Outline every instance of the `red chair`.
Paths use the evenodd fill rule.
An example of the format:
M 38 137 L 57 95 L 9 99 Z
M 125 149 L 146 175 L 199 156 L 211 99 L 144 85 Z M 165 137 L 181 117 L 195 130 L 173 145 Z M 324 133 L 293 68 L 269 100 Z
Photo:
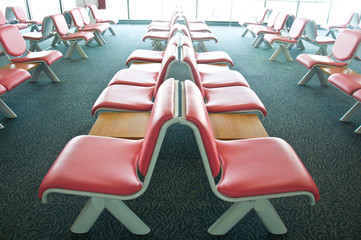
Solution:
M 222 71 L 207 73 L 200 73 L 197 68 L 197 64 L 195 60 L 193 52 L 191 48 L 184 46 L 183 49 L 184 53 L 183 54 L 182 63 L 186 64 L 190 71 L 192 80 L 194 81 L 200 90 L 205 100 L 208 112 L 216 113 L 225 112 L 237 112 L 248 113 L 255 112 L 259 113 L 262 118 L 268 114 L 263 104 L 254 91 L 249 88 L 249 84 L 239 72 L 231 70 L 227 71 Z
M 90 10 L 90 15 L 94 22 L 99 23 L 104 23 L 115 24 L 119 21 L 116 19 L 106 19 L 102 18 L 100 13 L 99 10 L 96 5 L 90 4 L 86 5 Z M 112 35 L 116 35 L 115 31 L 113 30 L 111 26 L 110 25 L 109 30 L 112 34 Z
M 109 211 L 132 233 L 141 235 L 149 233 L 150 229 L 123 201 L 137 198 L 145 192 L 150 183 L 151 178 L 166 132 L 170 125 L 179 122 L 178 107 L 176 100 L 178 83 L 170 79 L 161 86 L 151 114 L 144 139 L 140 140 L 135 140 L 85 135 L 76 137 L 69 141 L 60 154 L 44 178 L 40 186 L 38 194 L 43 203 L 47 203 L 49 193 L 68 194 L 91 197 L 71 227 L 71 231 L 75 233 L 87 233 L 105 208 Z
M 271 34 L 280 35 L 282 30 L 286 29 L 288 20 L 294 18 L 292 15 L 283 13 L 279 13 L 275 21 L 273 28 L 269 28 L 264 26 L 255 26 L 250 29 L 250 30 L 253 34 L 257 36 L 255 40 L 252 42 L 252 46 L 256 48 L 260 46 L 263 41 L 264 35 L 267 34 Z
M 10 25 L 11 26 L 5 26 L 0 28 L 0 42 L 3 50 L 9 61 L 15 63 L 39 63 L 40 65 L 36 67 L 31 80 L 32 82 L 36 82 L 38 78 L 41 71 L 43 70 L 51 80 L 53 82 L 58 82 L 60 81 L 54 73 L 49 66 L 64 56 L 59 51 L 55 50 L 49 50 L 37 52 L 31 52 L 27 50 L 25 41 L 22 36 L 18 28 Z
M 339 120 L 342 122 L 348 122 L 354 117 L 357 112 L 361 111 L 361 75 L 356 75 L 340 73 L 335 73 L 337 74 L 332 74 L 328 79 L 329 82 L 336 87 L 348 95 L 352 97 L 357 101 L 353 107 Z M 361 126 L 355 130 L 356 133 L 361 134 Z
M 165 50 L 165 46 L 167 46 L 167 41 L 174 37 L 177 32 L 179 32 L 179 28 L 180 24 L 174 24 L 171 29 L 170 31 L 159 31 L 155 32 L 155 31 L 145 33 L 142 40 L 145 42 L 147 40 L 151 40 L 152 42 L 153 47 L 152 50 L 156 50 L 163 51 Z
M 179 31 L 183 33 L 186 36 L 190 38 L 192 42 L 197 43 L 196 47 L 193 49 L 197 52 L 202 51 L 202 52 L 206 52 L 208 51 L 206 47 L 205 42 L 210 41 L 214 41 L 216 44 L 218 41 L 217 37 L 213 34 L 209 32 L 192 32 L 190 31 L 188 26 L 184 25 L 180 25 L 179 27 Z
M 85 26 L 90 27 L 99 27 L 107 29 L 102 33 L 104 34 L 106 30 L 110 30 L 110 23 L 102 22 L 104 23 L 91 23 L 91 20 L 86 9 L 82 7 L 76 9 L 80 10 L 79 11 L 81 15 Z M 115 35 L 114 30 L 113 32 L 111 31 L 112 34 Z
M 347 14 L 343 16 L 344 18 L 340 23 L 336 24 L 326 24 L 319 26 L 322 28 L 328 30 L 328 31 L 325 35 L 325 36 L 329 36 L 330 34 L 335 40 L 336 38 L 335 31 L 341 30 L 349 28 L 356 28 L 360 21 L 360 17 L 359 13 L 355 12 L 351 12 L 350 14 Z
M 255 29 L 260 29 L 260 28 L 265 30 L 269 30 L 273 29 L 274 26 L 277 19 L 277 17 L 279 14 L 280 13 L 276 11 L 272 11 L 270 15 L 268 20 L 267 25 L 254 25 L 252 24 L 247 26 L 248 33 L 249 31 L 255 39 L 257 36 L 252 30 Z M 255 41 L 257 39 L 253 40 Z
M 105 88 L 95 102 L 92 108 L 91 114 L 95 116 L 101 111 L 115 111 L 120 112 L 139 111 L 146 112 L 151 110 L 153 106 L 153 99 L 156 98 L 159 87 L 161 86 L 166 79 L 169 70 L 171 66 L 177 59 L 178 53 L 177 48 L 168 48 L 161 64 L 160 71 L 156 72 L 145 71 L 134 69 L 125 69 L 118 72 L 109 83 L 109 86 Z
M 5 17 L 2 11 L 0 9 L 0 27 L 7 25 L 9 25 L 10 24 Z M 13 25 L 19 28 L 19 30 L 23 29 L 28 28 L 28 25 L 27 24 L 19 23 L 10 23 Z
M 304 30 L 309 20 L 305 18 L 296 18 L 291 27 L 288 36 L 284 36 L 275 34 L 264 34 L 264 41 L 268 42 L 271 46 L 275 43 L 279 44 L 278 48 L 269 59 L 271 61 L 275 61 L 280 54 L 283 53 L 287 61 L 293 61 L 293 60 L 288 49 L 295 45 L 296 44 L 300 46 L 300 49 L 304 50 L 305 49 L 301 38 L 304 32 Z
M 283 234 L 288 231 L 269 200 L 275 198 L 298 196 L 308 196 L 313 206 L 320 196 L 316 184 L 291 146 L 283 140 L 278 138 L 261 138 L 223 141 L 215 140 L 212 128 L 203 99 L 201 92 L 191 81 L 186 80 L 183 87 L 182 124 L 188 126 L 193 130 L 202 160 L 211 189 L 217 197 L 233 204 L 207 231 L 213 235 L 224 235 L 250 211 L 254 210 L 271 234 Z
M 17 6 L 13 7 L 7 7 L 5 11 L 6 19 L 10 22 L 17 21 L 15 22 L 26 24 L 31 26 L 31 30 L 29 31 L 35 31 L 33 30 L 40 31 L 39 27 L 37 26 L 42 24 L 42 21 L 40 20 L 29 20 L 25 12 L 21 7 Z
M 76 32 L 90 32 L 94 34 L 94 38 L 97 42 L 99 46 L 103 46 L 106 42 L 102 36 L 102 34 L 106 31 L 106 27 L 98 25 L 98 26 L 92 25 L 94 26 L 87 26 L 85 25 L 79 9 L 74 9 L 64 13 L 70 15 L 73 22 L 76 27 Z
M 130 66 L 132 63 L 137 62 L 144 62 L 161 63 L 163 59 L 164 55 L 167 50 L 168 47 L 174 46 L 178 47 L 179 43 L 179 37 L 177 36 L 173 36 L 175 37 L 172 37 L 168 40 L 166 49 L 163 51 L 157 51 L 145 49 L 138 49 L 132 52 L 129 56 L 126 61 L 126 65 Z
M 258 15 L 255 18 L 255 20 L 248 21 L 250 20 L 243 21 L 239 21 L 239 24 L 243 27 L 253 26 L 256 25 L 260 26 L 263 25 L 266 19 L 272 12 L 272 10 L 267 8 L 263 8 L 265 9 L 260 10 Z M 249 30 L 248 28 L 245 28 L 244 32 L 242 33 L 241 37 L 245 37 Z
M 0 96 L 5 93 L 11 90 L 31 77 L 30 73 L 28 71 L 21 69 L 8 69 L 6 70 L 0 70 Z M 15 118 L 17 117 L 15 113 L 0 99 L 0 112 L 8 118 Z M 0 129 L 4 128 L 2 124 L 0 124 Z
M 23 38 L 26 40 L 28 40 L 30 44 L 29 51 L 35 51 L 33 50 L 41 51 L 43 51 L 42 50 L 38 44 L 39 43 L 55 36 L 53 20 L 49 17 L 45 17 L 42 23 L 42 27 L 40 32 L 27 32 L 22 34 Z
M 318 67 L 346 67 L 350 64 L 354 57 L 360 45 L 361 39 L 361 31 L 355 30 L 348 30 L 348 29 L 341 32 L 334 44 L 332 50 L 331 54 L 327 56 L 323 56 L 312 54 L 301 54 L 297 56 L 296 60 L 303 65 L 309 69 L 305 76 L 299 81 L 298 85 L 306 85 L 316 73 L 321 84 L 322 85 L 327 85 L 327 81 L 324 76 L 323 72 Z
M 314 53 L 317 55 L 324 55 L 324 56 L 328 55 L 327 48 L 329 45 L 333 45 L 335 43 L 335 39 L 331 37 L 325 36 L 318 36 L 317 31 L 317 26 L 315 21 L 314 20 L 310 20 L 307 24 L 304 31 L 304 35 L 302 39 L 320 48 Z
M 87 43 L 89 43 L 94 39 L 94 35 L 90 32 L 77 32 L 73 33 L 69 32 L 68 26 L 64 17 L 62 14 L 58 14 L 50 16 L 54 24 L 57 35 L 55 37 L 52 43 L 52 46 L 56 46 L 54 45 L 60 40 L 64 42 L 64 44 L 68 46 L 69 46 L 64 58 L 70 58 L 75 48 L 79 54 L 82 58 L 88 58 L 88 57 L 84 51 L 79 45 L 78 42 L 83 41 Z M 68 40 L 70 43 L 70 47 L 68 42 Z

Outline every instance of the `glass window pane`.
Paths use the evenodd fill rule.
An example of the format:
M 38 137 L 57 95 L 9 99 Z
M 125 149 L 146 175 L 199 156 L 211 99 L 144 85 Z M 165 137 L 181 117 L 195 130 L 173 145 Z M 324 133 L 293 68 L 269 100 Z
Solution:
M 360 13 L 361 7 L 361 1 L 359 0 L 334 0 L 331 8 L 330 15 L 328 21 L 331 24 L 340 24 L 345 23 L 345 19 L 349 19 L 347 18 L 354 12 Z
M 277 11 L 285 13 L 292 14 L 295 16 L 296 16 L 297 6 L 297 1 L 292 1 L 288 2 L 284 1 L 267 1 L 266 3 L 266 7 L 272 9 L 273 11 Z
M 187 18 L 191 20 L 196 18 L 196 1 L 194 0 L 185 0 L 181 1 L 177 0 L 163 0 L 163 12 L 162 17 L 163 19 L 168 20 L 171 18 L 171 15 L 175 7 L 178 6 L 182 7 L 183 10 L 187 17 Z
M 30 9 L 31 11 L 32 19 L 42 20 L 45 16 L 47 16 L 59 13 L 61 12 L 60 9 L 60 4 L 59 0 L 49 0 L 45 1 L 41 0 L 28 0 L 29 2 Z
M 215 0 L 198 0 L 198 18 L 203 20 L 216 21 L 230 21 L 231 17 L 230 18 L 231 10 L 231 0 L 221 0 L 223 1 Z
M 302 17 L 307 18 L 316 22 L 316 24 L 321 24 L 326 23 L 328 14 L 329 8 L 330 3 L 316 3 L 304 2 L 299 5 L 298 17 Z
M 107 2 L 106 9 L 107 7 L 106 12 L 110 14 L 111 16 L 111 18 L 121 19 L 122 20 L 126 20 L 128 19 L 128 15 L 127 0 L 108 0 Z M 106 16 L 103 17 L 106 18 Z
M 233 1 L 232 12 L 232 21 L 241 22 L 250 21 L 254 21 L 259 14 L 259 11 L 262 11 L 264 8 L 264 0 L 235 0 Z
M 64 12 L 67 11 L 72 10 L 72 9 L 77 7 L 76 0 L 63 0 L 62 3 L 62 7 Z
M 145 0 L 130 0 L 129 3 L 129 14 L 130 19 L 135 20 L 133 19 L 145 20 L 149 20 L 158 19 L 162 18 L 162 0 L 151 0 L 153 1 Z

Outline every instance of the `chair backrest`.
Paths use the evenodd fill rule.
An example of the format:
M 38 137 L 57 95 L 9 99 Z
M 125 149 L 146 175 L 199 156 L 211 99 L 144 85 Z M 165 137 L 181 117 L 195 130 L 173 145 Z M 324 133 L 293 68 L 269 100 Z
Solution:
M 5 16 L 1 10 L 0 11 L 0 26 L 5 25 L 7 22 Z
M 194 49 L 185 45 L 183 45 L 182 50 L 182 62 L 186 64 L 190 71 L 192 79 L 196 85 L 197 85 L 201 92 L 202 96 L 206 96 L 205 95 L 201 78 L 200 71 L 199 73 L 197 62 L 195 56 Z
M 316 41 L 317 35 L 317 26 L 315 21 L 314 20 L 310 20 L 306 25 L 304 30 L 304 34 L 306 38 L 312 41 Z
M 27 20 L 28 18 L 25 12 L 21 7 L 17 6 L 13 7 L 12 8 L 13 12 L 17 20 L 18 18 L 19 22 L 23 22 Z
M 260 24 L 264 22 L 265 22 L 266 18 L 267 17 L 271 14 L 272 10 L 267 8 L 265 8 L 261 11 L 259 11 L 259 15 L 256 16 L 256 19 L 257 23 L 261 23 Z
M 348 15 L 344 15 L 344 18 L 341 20 L 339 25 L 343 27 L 355 27 L 359 24 L 360 20 L 360 18 L 359 13 L 355 12 L 352 12 Z
M 346 29 L 340 33 L 335 42 L 332 49 L 332 56 L 336 59 L 340 61 L 352 61 L 352 60 L 356 53 L 360 45 L 361 39 L 361 31 L 358 30 L 354 30 Z
M 170 45 L 169 47 L 168 45 L 164 53 L 160 68 L 160 70 L 157 77 L 156 85 L 154 91 L 154 96 L 157 96 L 159 88 L 160 88 L 164 81 L 166 76 L 167 76 L 170 69 L 171 64 L 177 59 L 178 55 L 178 47 L 174 45 Z
M 25 41 L 22 36 L 18 28 L 14 26 L 8 25 L 9 26 L 4 26 L 0 28 L 0 40 L 2 47 L 3 51 L 7 54 L 16 57 L 18 57 L 24 54 L 27 50 Z
M 220 173 L 220 163 L 214 135 L 213 131 L 206 107 L 201 93 L 197 87 L 192 81 L 186 80 L 184 83 L 184 90 L 182 102 L 183 109 L 182 118 L 184 118 L 195 125 L 199 131 L 201 140 L 196 136 L 197 142 L 201 152 L 201 146 L 203 145 L 207 156 L 208 162 L 212 176 L 215 177 Z M 207 172 L 207 163 L 205 163 L 206 170 Z M 201 158 L 204 159 L 204 157 Z
M 281 13 L 279 13 L 277 17 L 273 28 L 277 31 L 281 31 L 285 26 L 286 23 L 289 16 L 289 14 Z
M 72 18 L 73 22 L 78 29 L 82 29 L 84 26 L 84 22 L 80 12 L 79 9 L 75 9 L 68 11 Z
M 279 14 L 279 12 L 275 11 L 273 11 L 269 17 L 267 25 L 269 28 L 273 28 L 277 19 L 277 17 Z
M 296 18 L 291 27 L 289 33 L 289 37 L 293 39 L 299 39 L 302 35 L 306 26 L 309 21 L 309 19 L 303 18 Z
M 92 14 L 94 19 L 97 20 L 100 18 L 100 14 L 99 14 L 97 6 L 93 4 L 88 4 L 87 6 L 90 10 Z
M 85 8 L 81 7 L 82 8 L 78 8 L 78 9 L 80 13 L 82 18 L 85 25 L 89 25 L 91 22 L 91 21 L 88 14 L 87 10 Z
M 5 17 L 8 22 L 11 22 L 16 20 L 16 17 L 13 11 L 12 7 L 6 7 L 5 12 Z
M 160 132 L 162 127 L 164 123 L 171 119 L 178 114 L 176 109 L 176 101 L 175 97 L 176 91 L 176 86 L 177 82 L 173 79 L 168 79 L 160 86 L 157 97 L 155 99 L 148 124 L 144 139 L 143 145 L 139 157 L 138 166 L 140 173 L 144 176 L 146 176 L 148 172 L 148 169 L 153 158 L 157 158 L 161 146 L 156 146 L 157 141 L 161 140 L 160 145 L 163 139 L 159 139 Z
M 49 16 L 48 16 L 44 18 L 42 24 L 42 34 L 43 38 L 45 38 L 53 34 L 54 32 L 54 24 L 52 20 Z
M 50 17 L 52 20 L 54 25 L 57 32 L 60 36 L 66 36 L 68 34 L 69 30 L 67 23 L 64 16 L 61 14 L 54 14 L 56 15 L 51 15 Z

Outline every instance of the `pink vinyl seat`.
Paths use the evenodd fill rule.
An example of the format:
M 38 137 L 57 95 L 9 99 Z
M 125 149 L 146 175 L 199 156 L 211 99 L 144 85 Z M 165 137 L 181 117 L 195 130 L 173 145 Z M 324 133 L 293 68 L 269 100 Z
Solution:
M 40 31 L 39 27 L 37 26 L 42 24 L 42 20 L 29 20 L 25 12 L 22 7 L 16 6 L 11 6 L 6 8 L 5 12 L 6 20 L 7 18 L 9 22 L 15 22 L 23 24 L 26 24 L 32 27 L 30 31 L 35 31 L 33 30 Z
M 197 52 L 202 51 L 202 52 L 206 52 L 208 51 L 206 47 L 205 42 L 209 41 L 213 41 L 216 43 L 218 42 L 218 38 L 212 33 L 208 32 L 190 32 L 189 27 L 186 25 L 180 25 L 179 30 L 181 32 L 186 36 L 191 39 L 192 42 L 197 44 L 195 48 L 193 49 Z
M 145 33 L 142 40 L 144 41 L 149 40 L 153 41 L 152 42 L 153 47 L 152 50 L 155 50 L 164 51 L 167 45 L 168 40 L 172 39 L 176 34 L 176 33 L 181 31 L 179 30 L 180 24 L 176 23 L 178 24 L 174 24 L 170 30 L 171 31 L 154 31 Z
M 49 17 L 45 17 L 42 23 L 42 27 L 40 32 L 31 32 L 23 33 L 22 35 L 24 39 L 29 41 L 30 43 L 29 51 L 35 51 L 33 50 L 41 51 L 43 51 L 42 50 L 38 44 L 39 43 L 55 36 L 53 20 Z
M 250 30 L 253 34 L 257 36 L 253 42 L 252 41 L 252 46 L 256 48 L 260 46 L 263 41 L 265 33 L 266 34 L 271 34 L 280 35 L 282 31 L 283 30 L 287 28 L 287 21 L 290 19 L 294 18 L 294 16 L 289 14 L 282 13 L 278 13 L 273 26 L 272 28 L 265 26 L 258 26 L 256 25 L 250 28 Z
M 91 22 L 99 23 L 103 23 L 116 24 L 119 20 L 114 18 L 114 19 L 108 16 L 105 18 L 103 18 L 102 13 L 97 7 L 96 5 L 92 4 L 87 4 L 86 6 L 90 11 L 89 10 L 89 15 L 91 19 Z M 112 27 L 110 25 L 109 30 L 112 34 L 112 35 L 116 35 L 116 34 Z
M 1 10 L 0 11 L 0 27 L 3 26 L 8 25 L 10 24 L 5 17 L 5 16 Z M 19 28 L 19 30 L 23 29 L 28 28 L 28 25 L 23 23 L 10 23 L 13 25 Z
M 5 93 L 12 90 L 13 89 L 17 86 L 30 78 L 31 76 L 29 72 L 25 70 L 21 69 L 15 69 L 17 68 L 13 69 L 0 70 L 0 96 Z M 0 99 L 0 112 L 8 118 L 15 118 L 17 117 L 15 113 Z M 4 128 L 2 124 L 0 124 L 0 129 Z
M 145 49 L 138 49 L 132 52 L 129 56 L 126 61 L 126 65 L 130 66 L 132 63 L 137 62 L 144 62 L 161 63 L 166 52 L 168 47 L 174 46 L 178 47 L 179 43 L 179 38 L 178 36 L 174 36 L 169 39 L 167 43 L 166 49 L 163 51 L 157 51 Z
M 216 113 L 225 112 L 236 112 L 247 113 L 256 112 L 260 114 L 262 118 L 268 114 L 263 104 L 254 91 L 249 88 L 249 84 L 239 72 L 232 70 L 207 73 L 200 73 L 198 70 L 194 55 L 192 49 L 184 45 L 183 50 L 182 63 L 186 64 L 189 69 L 192 81 L 194 81 L 200 90 L 205 100 L 208 112 Z
M 31 80 L 32 82 L 36 82 L 38 78 L 41 71 L 43 70 L 51 80 L 53 82 L 58 82 L 60 81 L 54 73 L 49 66 L 64 56 L 59 51 L 55 50 L 51 50 L 36 52 L 31 52 L 27 50 L 25 41 L 22 36 L 18 28 L 14 26 L 9 25 L 0 28 L 0 42 L 3 50 L 9 61 L 15 63 L 39 63 L 40 65 L 36 67 Z
M 283 234 L 288 231 L 273 206 L 269 199 L 275 198 L 297 196 L 305 196 L 309 197 L 312 205 L 319 200 L 319 192 L 315 183 L 300 159 L 290 145 L 282 139 L 272 137 L 238 140 L 229 140 L 225 141 L 215 140 L 211 124 L 201 93 L 192 81 L 186 80 L 182 88 L 182 119 L 181 123 L 188 126 L 193 130 L 202 160 L 211 189 L 217 197 L 233 204 L 207 231 L 213 235 L 224 235 L 252 209 L 256 212 L 269 232 L 273 234 Z
M 159 72 L 144 71 L 136 69 L 124 69 L 115 74 L 115 75 L 109 83 L 108 87 L 104 89 L 95 102 L 92 108 L 91 114 L 95 116 L 101 111 L 115 111 L 119 112 L 130 111 L 150 111 L 153 106 L 153 99 L 156 98 L 159 87 L 161 86 L 166 79 L 169 70 L 172 64 L 177 60 L 178 52 L 176 47 L 168 48 L 161 64 Z
M 169 80 L 161 86 L 150 117 L 144 139 L 136 140 L 87 135 L 78 136 L 69 141 L 61 152 L 44 178 L 39 188 L 38 194 L 43 203 L 47 202 L 50 193 L 70 194 L 91 197 L 71 227 L 71 231 L 75 233 L 87 233 L 105 208 L 109 211 L 132 233 L 141 235 L 150 233 L 150 229 L 123 201 L 135 199 L 143 194 L 149 185 L 151 178 L 166 132 L 170 125 L 179 122 L 177 98 L 178 84 L 175 80 Z
M 264 37 L 264 41 L 265 41 L 272 45 L 276 43 L 280 45 L 270 58 L 269 60 L 271 61 L 275 61 L 280 54 L 283 53 L 287 61 L 293 61 L 293 60 L 288 49 L 295 45 L 295 44 L 299 45 L 302 50 L 305 50 L 304 46 L 302 42 L 302 36 L 304 32 L 304 30 L 309 20 L 305 18 L 296 18 L 291 27 L 288 36 L 284 36 L 275 34 L 265 34 Z
M 99 46 L 103 46 L 106 42 L 102 36 L 102 34 L 108 29 L 104 26 L 100 25 L 85 25 L 81 14 L 79 9 L 74 9 L 64 13 L 70 15 L 73 22 L 76 28 L 76 32 L 90 32 L 94 34 L 94 38 L 98 44 Z
M 69 46 L 64 58 L 70 58 L 70 57 L 75 49 L 79 54 L 82 58 L 88 58 L 88 57 L 82 48 L 80 47 L 78 42 L 83 41 L 87 43 L 89 43 L 94 39 L 94 35 L 90 32 L 77 32 L 73 33 L 69 32 L 69 29 L 65 19 L 63 15 L 61 14 L 55 14 L 57 15 L 52 15 L 50 16 L 54 24 L 55 28 L 57 34 L 52 43 L 52 46 L 55 46 L 58 41 L 60 40 L 64 42 L 64 44 L 68 46 Z M 68 42 L 68 40 L 70 43 L 70 47 Z
M 327 48 L 329 45 L 333 45 L 335 43 L 335 39 L 331 37 L 327 36 L 318 36 L 317 31 L 317 25 L 315 21 L 314 20 L 310 20 L 307 24 L 304 31 L 304 35 L 303 35 L 302 39 L 320 48 L 314 53 L 317 55 L 324 55 L 324 56 L 328 55 Z
M 329 36 L 330 34 L 335 40 L 336 38 L 335 31 L 341 30 L 349 28 L 356 28 L 360 21 L 360 17 L 359 13 L 355 12 L 350 12 L 352 13 L 344 14 L 342 21 L 341 19 L 340 22 L 336 24 L 322 24 L 320 27 L 324 29 L 328 30 L 325 36 Z
M 264 8 L 260 10 L 259 9 L 258 14 L 253 21 L 251 20 L 239 21 L 239 23 L 242 27 L 246 27 L 244 31 L 241 36 L 241 37 L 245 37 L 249 30 L 247 27 L 248 26 L 252 26 L 256 25 L 260 26 L 264 24 L 267 18 L 272 12 L 272 10 L 267 8 Z
M 90 27 L 99 27 L 107 29 L 101 33 L 104 34 L 106 30 L 108 30 L 113 34 L 111 35 L 115 35 L 115 32 L 110 30 L 111 28 L 110 23 L 104 22 L 98 22 L 92 23 L 88 13 L 86 9 L 83 7 L 77 8 L 79 11 L 81 15 L 85 26 Z
M 361 111 L 361 75 L 357 75 L 340 73 L 334 73 L 336 74 L 332 74 L 328 79 L 328 83 L 329 82 L 336 87 L 348 95 L 352 97 L 357 101 L 340 120 L 340 121 L 345 122 L 349 122 L 356 114 L 357 113 Z M 361 126 L 355 130 L 356 133 L 361 134 Z
M 317 55 L 313 54 L 301 54 L 297 56 L 296 60 L 303 65 L 309 69 L 309 70 L 302 79 L 297 83 L 300 85 L 306 85 L 314 75 L 317 73 L 321 85 L 327 85 L 327 81 L 324 76 L 323 72 L 318 67 L 346 67 L 350 64 L 354 57 L 360 45 L 361 39 L 361 31 L 355 30 L 348 30 L 348 29 L 341 32 L 338 37 L 333 46 L 331 54 L 324 56 Z

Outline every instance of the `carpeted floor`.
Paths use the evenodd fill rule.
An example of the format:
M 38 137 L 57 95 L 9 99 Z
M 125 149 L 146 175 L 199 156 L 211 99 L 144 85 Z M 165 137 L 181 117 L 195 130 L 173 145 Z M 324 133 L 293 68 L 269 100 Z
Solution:
M 211 26 L 211 30 L 219 39 L 218 43 L 206 43 L 209 50 L 223 50 L 230 54 L 235 63 L 234 69 L 241 72 L 267 108 L 268 116 L 262 121 L 269 135 L 282 138 L 291 144 L 318 185 L 322 199 L 311 207 L 306 197 L 295 197 L 271 200 L 288 229 L 288 233 L 282 236 L 274 236 L 267 231 L 254 212 L 250 213 L 224 236 L 216 237 L 208 234 L 207 229 L 231 204 L 216 198 L 210 190 L 191 130 L 184 126 L 174 125 L 169 129 L 148 190 L 138 199 L 126 202 L 151 229 L 150 234 L 143 236 L 134 236 L 108 212 L 104 212 L 89 232 L 81 235 L 72 234 L 69 229 L 85 203 L 86 197 L 55 194 L 50 195 L 48 204 L 42 204 L 37 195 L 38 188 L 44 176 L 64 146 L 72 137 L 88 133 L 96 120 L 90 113 L 93 103 L 116 72 L 125 67 L 125 61 L 132 51 L 139 48 L 151 49 L 151 43 L 141 41 L 147 25 L 115 25 L 116 37 L 107 32 L 104 37 L 108 44 L 101 47 L 94 44 L 84 48 L 90 59 L 81 59 L 77 52 L 69 59 L 62 59 L 50 66 L 62 82 L 53 84 L 42 72 L 38 83 L 26 82 L 1 97 L 18 116 L 16 119 L 6 119 L 0 115 L 0 121 L 5 127 L 0 133 L 0 239 L 298 239 L 361 239 L 361 213 L 361 136 L 352 132 L 361 124 L 360 114 L 349 123 L 338 122 L 339 118 L 354 104 L 354 100 L 332 86 L 321 87 L 315 77 L 307 87 L 301 87 L 296 84 L 308 70 L 296 61 L 288 63 L 282 55 L 276 62 L 267 61 L 274 51 L 262 45 L 259 49 L 251 48 L 252 37 L 241 38 L 242 27 Z M 306 50 L 291 49 L 293 59 L 300 53 L 315 53 L 316 47 L 305 43 Z M 182 70 L 171 73 L 174 78 L 182 80 L 187 74 Z M 361 73 L 361 62 L 354 61 L 351 65 L 352 69 Z M 66 49 L 62 44 L 55 48 L 65 54 Z M 0 59 L 0 66 L 7 63 L 3 55 Z M 51 44 L 47 41 L 40 45 L 46 48 Z

